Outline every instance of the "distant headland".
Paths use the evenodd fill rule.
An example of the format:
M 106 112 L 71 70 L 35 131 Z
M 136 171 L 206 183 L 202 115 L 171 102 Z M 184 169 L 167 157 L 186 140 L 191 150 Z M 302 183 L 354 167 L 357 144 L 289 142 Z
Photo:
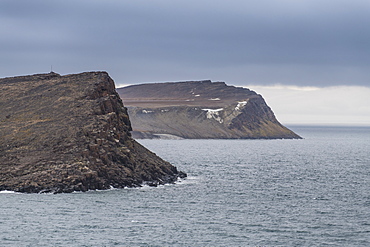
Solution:
M 213 82 L 207 80 L 203 81 L 193 81 L 143 84 L 129 86 L 116 89 L 128 110 L 133 128 L 132 134 L 136 138 L 179 138 L 202 139 L 298 139 L 302 138 L 278 122 L 273 112 L 266 103 L 262 96 L 248 89 L 239 87 L 229 86 L 222 82 Z

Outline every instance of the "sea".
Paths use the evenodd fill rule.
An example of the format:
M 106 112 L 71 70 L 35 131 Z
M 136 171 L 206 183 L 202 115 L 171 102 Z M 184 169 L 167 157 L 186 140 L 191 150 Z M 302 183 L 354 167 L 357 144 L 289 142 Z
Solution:
M 298 140 L 139 140 L 143 145 L 188 174 L 188 178 L 180 180 L 174 184 L 155 187 L 117 189 L 59 194 L 23 194 L 6 191 L 0 192 L 0 246 L 273 246 L 370 246 L 370 127 L 288 126 L 305 139 Z

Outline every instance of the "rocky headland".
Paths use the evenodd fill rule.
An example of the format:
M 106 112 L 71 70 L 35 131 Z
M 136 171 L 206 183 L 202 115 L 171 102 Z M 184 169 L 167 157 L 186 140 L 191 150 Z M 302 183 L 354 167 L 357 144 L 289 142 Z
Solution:
M 153 186 L 166 183 L 172 183 L 179 177 L 185 177 L 186 175 L 139 144 L 131 136 L 131 124 L 127 111 L 115 89 L 114 82 L 106 72 L 91 72 L 62 76 L 53 72 L 48 74 L 41 74 L 0 79 L 0 190 L 8 190 L 20 192 L 49 192 L 53 193 L 129 187 L 141 186 L 146 183 Z
M 295 139 L 302 138 L 279 123 L 274 114 L 261 95 L 246 88 L 229 86 L 222 82 L 213 82 L 207 80 L 203 81 L 196 81 L 157 83 L 134 85 L 116 89 L 128 110 L 133 128 L 133 138 L 160 138 L 221 139 Z

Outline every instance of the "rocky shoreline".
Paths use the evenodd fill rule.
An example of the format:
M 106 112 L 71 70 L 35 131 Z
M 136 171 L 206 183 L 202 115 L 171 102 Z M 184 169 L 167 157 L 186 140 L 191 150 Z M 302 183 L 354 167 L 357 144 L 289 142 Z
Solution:
M 0 167 L 0 190 L 9 190 L 18 192 L 37 193 L 47 192 L 55 193 L 115 188 L 136 187 L 145 184 L 152 186 L 174 182 L 180 177 L 187 177 L 184 173 L 145 148 L 131 137 L 131 124 L 127 111 L 115 89 L 114 82 L 106 72 L 89 72 L 62 76 L 53 72 L 48 74 L 41 74 L 0 79 L 0 88 L 2 95 L 0 99 Z

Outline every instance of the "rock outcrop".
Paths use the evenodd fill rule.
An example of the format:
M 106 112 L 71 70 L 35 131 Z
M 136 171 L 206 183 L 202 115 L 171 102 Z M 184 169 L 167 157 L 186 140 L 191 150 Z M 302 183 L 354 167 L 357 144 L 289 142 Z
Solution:
M 9 190 L 21 192 L 66 192 L 139 186 L 145 183 L 155 185 L 174 182 L 177 178 L 187 176 L 167 162 L 157 156 L 132 139 L 130 132 L 131 126 L 127 111 L 115 89 L 114 82 L 106 72 L 92 72 L 62 76 L 53 72 L 48 74 L 41 74 L 0 79 L 0 190 Z
M 196 139 L 216 138 L 225 139 L 283 139 L 302 138 L 279 123 L 271 109 L 260 95 L 248 89 L 239 87 L 229 86 L 222 82 L 214 82 L 208 81 L 196 81 L 165 83 L 157 83 L 134 85 L 117 89 L 128 110 L 133 128 L 133 137 L 138 138 L 149 138 L 176 137 Z

